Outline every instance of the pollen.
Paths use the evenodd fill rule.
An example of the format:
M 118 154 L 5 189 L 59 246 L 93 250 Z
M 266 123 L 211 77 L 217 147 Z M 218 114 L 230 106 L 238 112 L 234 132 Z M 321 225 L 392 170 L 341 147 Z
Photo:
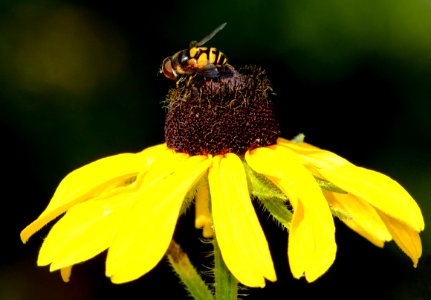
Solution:
M 165 136 L 168 147 L 178 152 L 182 152 L 191 155 L 212 155 L 232 153 L 242 156 L 246 151 L 254 148 L 267 146 L 275 144 L 280 133 L 279 126 L 274 113 L 273 104 L 270 98 L 273 94 L 273 90 L 264 70 L 254 67 L 244 67 L 237 71 L 231 65 L 226 65 L 217 69 L 220 75 L 216 78 L 206 78 L 197 74 L 185 78 L 169 91 L 166 100 L 167 115 L 165 125 Z

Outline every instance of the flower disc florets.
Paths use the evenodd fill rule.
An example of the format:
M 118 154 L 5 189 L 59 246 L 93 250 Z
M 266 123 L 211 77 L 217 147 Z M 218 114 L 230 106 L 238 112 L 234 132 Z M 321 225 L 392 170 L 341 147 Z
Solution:
M 249 149 L 275 144 L 280 133 L 270 98 L 272 91 L 270 83 L 263 70 L 255 67 L 244 67 L 238 72 L 229 64 L 219 70 L 220 76 L 214 80 L 197 75 L 185 78 L 169 91 L 166 102 L 168 111 L 165 126 L 165 136 L 168 147 L 178 152 L 183 152 L 192 155 L 197 155 L 234 153 L 241 156 Z

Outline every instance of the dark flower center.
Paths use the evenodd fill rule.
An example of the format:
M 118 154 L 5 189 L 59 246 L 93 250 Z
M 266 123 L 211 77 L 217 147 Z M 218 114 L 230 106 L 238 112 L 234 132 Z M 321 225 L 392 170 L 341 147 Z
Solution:
M 185 78 L 169 91 L 167 96 L 166 105 L 168 111 L 165 124 L 165 137 L 168 147 L 178 152 L 183 152 L 192 155 L 197 155 L 234 153 L 241 156 L 248 150 L 258 147 L 267 146 L 275 143 L 280 133 L 273 109 L 272 103 L 269 97 L 273 92 L 269 81 L 262 69 L 253 67 L 246 67 L 237 72 L 230 64 L 219 69 L 220 76 L 214 80 L 197 75 Z

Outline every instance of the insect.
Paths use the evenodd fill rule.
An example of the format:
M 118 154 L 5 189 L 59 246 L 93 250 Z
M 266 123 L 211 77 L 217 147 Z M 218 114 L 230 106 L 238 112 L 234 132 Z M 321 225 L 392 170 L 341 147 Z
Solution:
M 184 75 L 193 75 L 198 74 L 204 77 L 212 78 L 216 78 L 219 76 L 218 67 L 225 65 L 227 63 L 227 59 L 224 53 L 213 47 L 201 47 L 207 42 L 216 35 L 219 31 L 223 29 L 227 23 L 223 23 L 198 42 L 191 42 L 189 48 L 180 51 L 169 57 L 165 58 L 162 64 L 160 72 L 164 74 L 167 78 L 174 80 L 182 79 Z

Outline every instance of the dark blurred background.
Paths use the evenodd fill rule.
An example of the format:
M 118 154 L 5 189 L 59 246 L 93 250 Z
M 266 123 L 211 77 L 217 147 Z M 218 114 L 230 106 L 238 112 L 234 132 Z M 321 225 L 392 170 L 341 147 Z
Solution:
M 160 298 L 187 299 L 187 295 L 165 261 L 139 280 L 124 285 L 113 285 L 104 275 L 104 254 L 75 267 L 70 284 L 63 283 L 58 273 L 36 267 L 37 253 L 47 229 L 42 230 L 25 245 L 20 242 L 19 232 L 44 209 L 60 180 L 71 170 L 102 157 L 122 152 L 134 152 L 163 141 L 164 111 L 161 104 L 172 82 L 157 73 L 164 58 L 188 46 L 190 41 L 200 39 L 221 23 L 228 22 L 228 26 L 207 44 L 222 49 L 233 66 L 254 64 L 265 68 L 277 94 L 274 98 L 284 137 L 291 138 L 302 131 L 309 143 L 336 152 L 357 164 L 383 172 L 400 182 L 420 204 L 427 223 L 431 222 L 431 118 L 431 1 L 382 0 L 272 1 L 257 0 L 181 1 L 123 1 L 69 0 L 48 1 L 2 0 L 0 6 L 0 110 L 2 173 L 1 219 L 2 239 L 0 257 L 0 299 L 145 299 Z M 268 234 L 279 279 L 264 289 L 248 289 L 244 299 L 304 299 L 316 297 L 338 299 L 431 299 L 431 241 L 427 229 L 422 235 L 424 250 L 417 269 L 413 268 L 410 260 L 391 242 L 381 250 L 337 222 L 338 252 L 336 262 L 324 276 L 312 284 L 291 277 L 286 257 L 286 234 L 262 215 L 262 223 Z M 193 213 L 179 221 L 178 239 L 194 261 L 201 263 L 201 250 L 208 251 L 199 241 L 199 232 L 193 228 Z

